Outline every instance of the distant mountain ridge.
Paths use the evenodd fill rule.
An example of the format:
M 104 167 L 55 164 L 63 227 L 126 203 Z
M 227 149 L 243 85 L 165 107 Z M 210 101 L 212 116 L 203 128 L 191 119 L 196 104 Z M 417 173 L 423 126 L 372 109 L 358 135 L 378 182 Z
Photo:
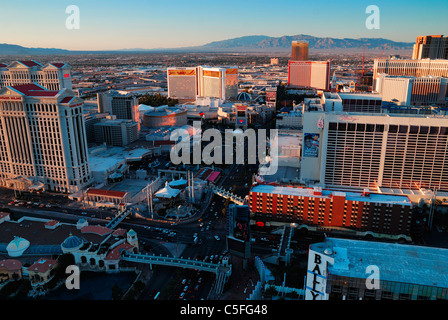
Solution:
M 17 45 L 9 44 L 0 44 L 0 55 L 38 55 L 45 54 L 49 55 L 64 54 L 124 53 L 141 52 L 156 52 L 160 51 L 171 52 L 181 51 L 190 52 L 258 52 L 290 52 L 292 41 L 303 40 L 308 42 L 310 51 L 338 51 L 351 52 L 363 50 L 364 46 L 366 50 L 373 51 L 380 51 L 385 48 L 388 50 L 412 50 L 414 43 L 402 42 L 396 42 L 391 40 L 380 38 L 361 38 L 357 39 L 349 38 L 314 37 L 314 36 L 300 34 L 300 35 L 276 37 L 261 35 L 246 36 L 208 43 L 201 46 L 196 46 L 180 48 L 138 49 L 104 50 L 92 51 L 93 50 L 76 51 L 53 48 L 29 48 Z
M 5 44 L 0 44 L 0 55 L 22 55 L 55 54 L 66 54 L 71 52 L 68 50 L 53 48 L 30 48 L 17 45 L 9 44 L 3 43 Z
M 204 48 L 227 49 L 243 49 L 248 50 L 253 49 L 257 50 L 280 51 L 290 50 L 292 41 L 308 41 L 310 50 L 352 49 L 363 49 L 364 45 L 365 45 L 366 50 L 382 50 L 385 46 L 386 49 L 403 50 L 411 50 L 414 43 L 402 42 L 396 42 L 391 40 L 380 38 L 361 38 L 357 39 L 349 38 L 343 38 L 343 39 L 327 37 L 315 37 L 313 36 L 300 34 L 300 35 L 276 37 L 260 36 L 251 36 L 243 37 L 220 41 L 211 42 L 203 46 Z

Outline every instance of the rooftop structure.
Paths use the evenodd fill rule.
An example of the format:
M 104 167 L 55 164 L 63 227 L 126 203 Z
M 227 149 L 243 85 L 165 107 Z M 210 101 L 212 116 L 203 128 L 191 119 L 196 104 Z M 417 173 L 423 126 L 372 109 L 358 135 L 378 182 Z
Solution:
M 72 90 L 71 66 L 62 62 L 47 63 L 45 66 L 33 60 L 17 60 L 8 65 L 0 62 L 0 88 L 7 86 L 15 86 L 33 83 L 44 87 L 49 90 L 59 91 L 65 88 Z
M 366 194 L 362 192 L 353 192 L 339 191 L 327 189 L 322 189 L 318 192 L 313 188 L 303 188 L 267 185 L 255 185 L 250 192 L 275 194 L 280 195 L 304 197 L 310 197 L 322 199 L 330 199 L 334 196 L 345 197 L 346 200 L 351 201 L 371 202 L 389 205 L 402 205 L 411 207 L 412 203 L 407 196 L 393 195 L 373 193 Z
M 327 266 L 327 272 L 321 276 L 328 277 L 326 289 L 329 299 L 392 299 L 396 300 L 439 299 L 448 299 L 448 274 L 444 265 L 448 258 L 448 249 L 389 243 L 331 238 L 327 238 L 324 242 L 313 244 L 310 247 L 309 271 L 314 268 L 315 254 L 320 254 L 322 261 L 331 261 Z M 380 270 L 378 290 L 366 290 L 366 278 L 372 273 L 367 273 L 369 266 L 375 266 Z M 308 273 L 307 278 L 313 276 Z

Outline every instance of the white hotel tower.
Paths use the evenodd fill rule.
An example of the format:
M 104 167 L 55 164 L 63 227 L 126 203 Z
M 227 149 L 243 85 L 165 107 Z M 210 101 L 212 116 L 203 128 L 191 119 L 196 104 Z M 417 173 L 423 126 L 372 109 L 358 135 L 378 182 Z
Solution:
M 69 89 L 49 90 L 39 85 L 27 83 L 22 85 L 8 86 L 0 89 L 0 185 L 18 190 L 43 190 L 70 193 L 76 192 L 84 188 L 90 181 L 86 135 L 82 110 L 84 102 Z

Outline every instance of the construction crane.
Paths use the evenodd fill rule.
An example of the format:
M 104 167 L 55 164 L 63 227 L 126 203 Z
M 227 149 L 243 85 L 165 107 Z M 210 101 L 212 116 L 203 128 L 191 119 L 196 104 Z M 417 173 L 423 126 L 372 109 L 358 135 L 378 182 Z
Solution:
M 364 75 L 365 63 L 365 44 L 363 47 L 363 54 L 362 65 L 361 76 L 358 75 L 357 83 L 358 85 L 361 79 L 362 79 Z M 378 59 L 382 59 L 381 58 L 384 53 L 387 46 L 387 44 L 385 44 L 381 53 Z M 368 70 L 369 72 L 373 70 L 373 66 Z
M 361 77 L 358 73 L 357 79 L 356 86 L 358 86 L 360 82 L 360 79 L 362 79 L 364 73 L 364 69 L 365 55 L 365 44 L 363 47 L 363 53 L 362 64 Z

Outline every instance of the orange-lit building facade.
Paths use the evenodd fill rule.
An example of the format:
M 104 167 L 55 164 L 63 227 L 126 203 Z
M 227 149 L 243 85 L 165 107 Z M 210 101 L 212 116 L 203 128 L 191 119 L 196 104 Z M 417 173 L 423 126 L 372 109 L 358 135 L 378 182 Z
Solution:
M 443 35 L 431 35 L 427 36 L 421 36 L 417 37 L 416 42 L 414 45 L 412 59 L 448 59 L 448 37 L 443 37 Z
M 309 50 L 309 46 L 308 42 L 300 41 L 293 41 L 291 47 L 291 60 L 296 61 L 307 61 L 309 56 L 308 52 Z
M 318 189 L 274 186 L 270 185 L 255 185 L 249 193 L 249 207 L 253 215 L 252 219 L 262 225 L 274 221 L 278 222 L 302 224 L 310 226 L 345 228 L 362 231 L 370 231 L 374 233 L 400 235 L 410 236 L 412 213 L 412 203 L 407 197 L 390 195 L 374 194 L 367 192 L 360 193 L 352 192 L 343 192 Z
M 288 86 L 294 88 L 305 88 L 330 91 L 330 61 L 289 61 L 288 66 Z
M 236 97 L 238 93 L 238 67 L 222 67 L 218 68 L 197 66 L 199 67 L 179 68 L 168 68 L 167 71 L 168 96 L 171 98 L 184 99 L 195 99 L 198 97 L 207 97 L 216 98 L 224 100 Z

